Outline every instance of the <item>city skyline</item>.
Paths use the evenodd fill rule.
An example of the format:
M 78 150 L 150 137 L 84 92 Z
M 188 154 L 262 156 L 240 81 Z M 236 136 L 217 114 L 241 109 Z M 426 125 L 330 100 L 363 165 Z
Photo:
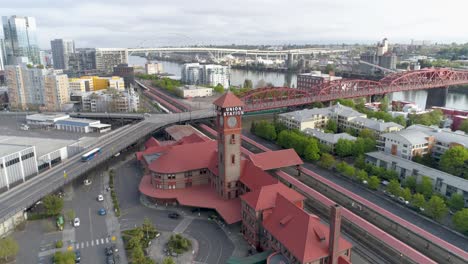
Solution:
M 270 1 L 266 3 L 259 1 L 237 1 L 235 5 L 228 8 L 219 8 L 211 1 L 199 2 L 195 5 L 188 1 L 179 0 L 170 2 L 137 0 L 130 3 L 126 1 L 100 1 L 96 3 L 89 1 L 62 1 L 51 4 L 27 0 L 2 4 L 2 15 L 32 16 L 36 18 L 39 43 L 40 49 L 50 49 L 50 40 L 58 38 L 75 38 L 77 47 L 129 47 L 146 46 L 230 44 L 281 44 L 374 43 L 385 36 L 395 43 L 410 43 L 411 39 L 420 40 L 430 40 L 435 43 L 468 42 L 468 31 L 463 25 L 463 6 L 468 7 L 468 3 L 459 3 L 455 9 L 450 5 L 441 5 L 434 0 L 425 1 L 423 5 L 409 1 L 397 0 L 390 3 L 375 3 L 369 0 L 351 1 L 324 1 L 320 0 L 308 1 L 296 0 L 292 2 Z M 440 23 L 437 17 L 444 17 L 444 23 Z M 384 14 L 394 19 L 381 19 Z

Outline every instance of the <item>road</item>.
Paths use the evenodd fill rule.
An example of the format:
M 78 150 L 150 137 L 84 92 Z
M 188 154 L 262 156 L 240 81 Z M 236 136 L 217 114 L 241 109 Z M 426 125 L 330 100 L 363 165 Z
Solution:
M 328 170 L 323 169 L 310 163 L 305 162 L 303 166 L 308 169 L 313 171 L 356 194 L 370 201 L 380 207 L 402 218 L 411 223 L 416 225 L 430 233 L 468 252 L 468 240 L 464 237 L 455 233 L 447 228 L 419 214 L 408 208 L 388 199 L 383 193 L 371 191 L 364 186 L 343 178 Z M 281 148 L 275 144 L 262 139 L 244 130 L 243 135 L 248 137 L 265 146 L 273 150 Z
M 166 125 L 183 121 L 213 117 L 215 114 L 213 110 L 207 109 L 185 113 L 158 115 L 152 115 L 144 120 L 134 125 L 128 125 L 111 132 L 99 138 L 98 143 L 94 147 L 101 147 L 102 151 L 102 155 L 96 157 L 92 160 L 88 162 L 81 162 L 80 155 L 71 158 L 51 169 L 4 193 L 0 194 L 0 223 L 16 213 L 29 207 L 44 196 L 56 190 L 62 186 L 87 172 L 91 169 L 103 163 L 113 155 L 123 149 L 152 133 L 157 129 Z M 64 171 L 67 174 L 67 178 L 64 177 Z

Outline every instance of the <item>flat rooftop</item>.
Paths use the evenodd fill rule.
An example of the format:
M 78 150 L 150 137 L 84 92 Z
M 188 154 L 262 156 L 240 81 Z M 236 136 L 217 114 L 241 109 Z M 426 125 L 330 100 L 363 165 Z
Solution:
M 43 138 L 25 137 L 9 136 L 0 136 L 0 145 L 7 144 L 21 146 L 25 146 L 22 148 L 29 146 L 35 146 L 36 151 L 36 155 L 39 157 L 62 148 L 70 145 L 78 141 L 74 140 L 55 139 Z
M 10 144 L 6 144 L 0 143 L 0 158 L 23 150 L 30 147 L 32 146 L 20 145 Z

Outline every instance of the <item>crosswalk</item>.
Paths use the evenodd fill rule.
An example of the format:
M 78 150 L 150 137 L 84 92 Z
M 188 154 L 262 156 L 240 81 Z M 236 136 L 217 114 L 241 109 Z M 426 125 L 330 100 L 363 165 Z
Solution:
M 74 245 L 74 249 L 80 249 L 97 246 L 107 244 L 111 242 L 111 239 L 108 237 L 104 237 L 106 238 L 100 238 L 89 241 L 76 242 Z

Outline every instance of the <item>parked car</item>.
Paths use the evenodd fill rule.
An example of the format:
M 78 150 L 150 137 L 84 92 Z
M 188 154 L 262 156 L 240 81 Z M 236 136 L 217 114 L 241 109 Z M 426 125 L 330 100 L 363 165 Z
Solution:
M 105 215 L 106 215 L 106 210 L 104 208 L 100 208 L 98 211 L 98 214 L 102 216 Z
M 88 179 L 85 179 L 83 183 L 84 183 L 85 186 L 91 185 L 92 183 L 92 181 Z
M 104 199 L 103 195 L 99 194 L 97 197 L 97 200 L 100 202 L 104 201 Z
M 169 212 L 168 217 L 172 219 L 177 219 L 181 216 L 177 213 L 173 212 L 174 213 L 170 213 Z
M 77 217 L 76 217 L 73 222 L 73 226 L 75 227 L 79 227 L 80 225 L 80 219 Z
M 410 203 L 404 199 L 404 198 L 400 196 L 401 197 L 396 198 L 398 199 L 396 200 L 402 204 L 407 205 Z
M 109 256 L 113 255 L 113 251 L 114 252 L 111 246 L 109 246 L 105 248 L 105 252 L 107 256 Z
M 76 250 L 75 253 L 75 263 L 80 263 L 81 259 L 81 254 L 79 250 Z

